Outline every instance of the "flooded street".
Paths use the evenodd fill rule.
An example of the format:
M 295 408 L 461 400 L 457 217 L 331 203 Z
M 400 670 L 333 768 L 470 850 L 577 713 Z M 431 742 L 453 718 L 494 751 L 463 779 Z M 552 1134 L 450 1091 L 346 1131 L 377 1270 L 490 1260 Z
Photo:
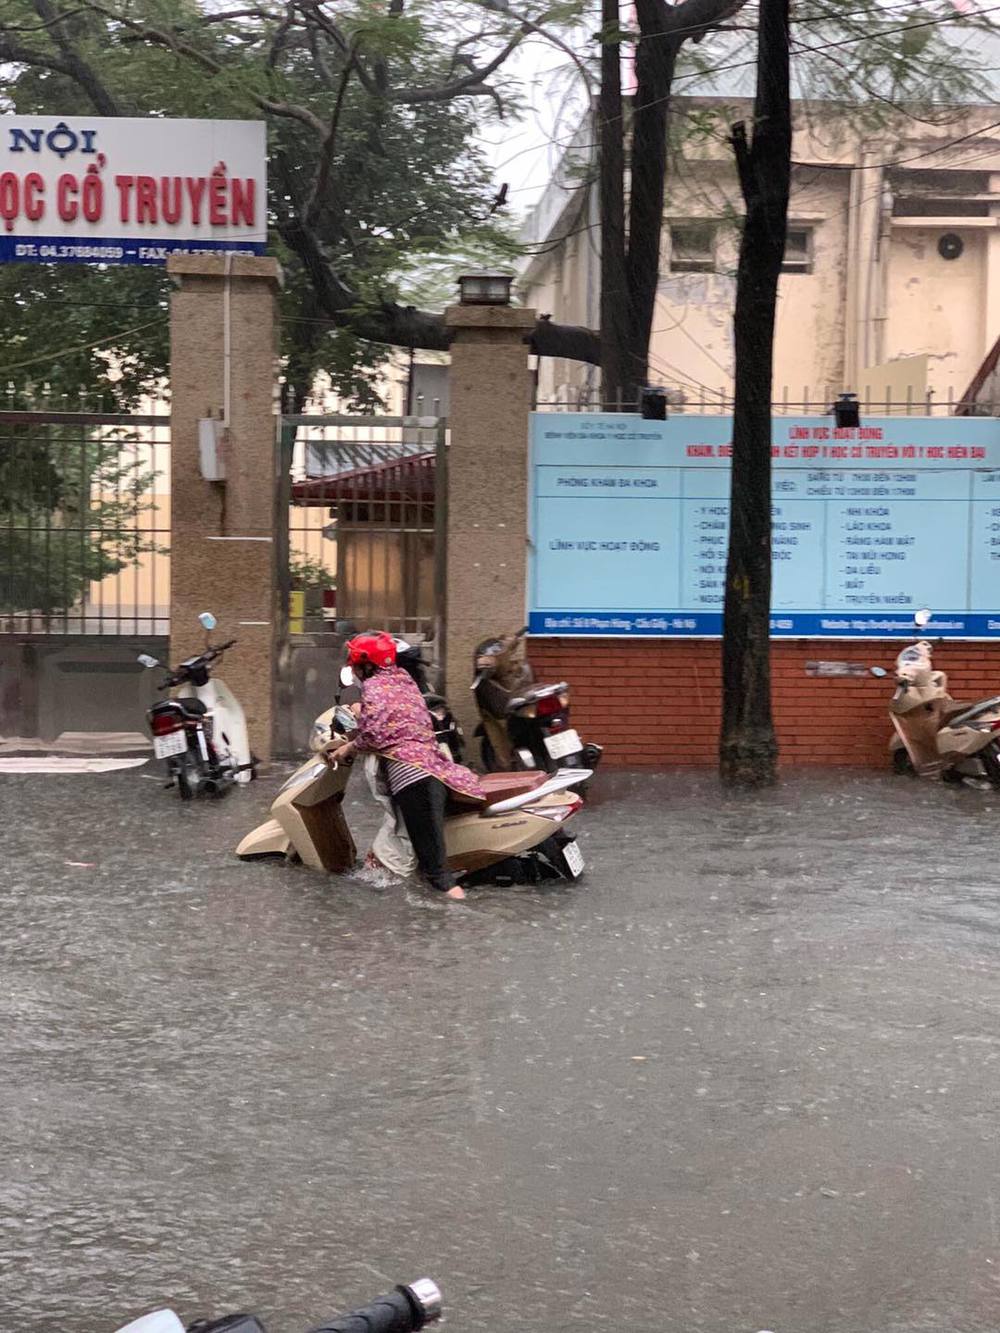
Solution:
M 262 817 L 276 784 L 265 781 L 222 802 L 185 807 L 140 770 L 119 776 L 0 778 L 6 856 L 0 875 L 0 1330 L 9 1333 L 105 1333 L 159 1302 L 187 1318 L 257 1310 L 271 1333 L 295 1333 L 404 1279 L 434 1276 L 455 1333 L 627 1328 L 647 1333 L 978 1333 L 1000 1325 L 1000 798 L 871 774 L 792 775 L 776 791 L 725 799 L 711 774 L 601 774 L 597 799 L 576 824 L 589 870 L 582 882 L 538 891 L 478 890 L 464 906 L 272 863 L 239 864 L 230 849 Z M 361 847 L 374 822 L 360 797 L 349 809 Z

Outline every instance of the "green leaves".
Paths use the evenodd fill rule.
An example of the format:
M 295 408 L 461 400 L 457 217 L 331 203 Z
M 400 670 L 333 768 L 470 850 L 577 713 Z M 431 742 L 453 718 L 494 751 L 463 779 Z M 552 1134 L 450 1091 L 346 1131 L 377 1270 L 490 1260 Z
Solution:
M 311 370 L 328 369 L 353 403 L 371 403 L 384 348 L 324 328 L 299 261 L 278 239 L 277 229 L 306 210 L 324 154 L 330 155 L 314 228 L 331 267 L 361 307 L 378 308 L 405 288 L 418 289 L 424 263 L 433 286 L 439 272 L 472 240 L 488 256 L 499 234 L 490 210 L 495 188 L 476 135 L 480 124 L 498 111 L 494 100 L 475 95 L 407 103 L 406 91 L 442 88 L 479 67 L 521 29 L 518 21 L 471 0 L 408 0 L 400 6 L 369 0 L 300 7 L 290 27 L 282 4 L 224 22 L 215 21 L 221 7 L 210 0 L 102 0 L 96 9 L 81 8 L 60 28 L 125 114 L 268 119 L 272 247 L 286 270 L 282 348 L 298 382 Z M 45 384 L 53 394 L 98 394 L 111 405 L 133 404 L 167 372 L 166 282 L 162 272 L 0 266 L 0 388 L 22 401 Z M 40 25 L 32 0 L 0 0 L 0 42 L 6 26 L 34 58 L 10 66 L 5 89 L 10 109 L 25 113 L 83 113 L 94 109 L 85 87 L 49 65 L 61 55 L 52 30 Z M 516 93 L 499 78 L 497 95 L 508 109 Z M 342 88 L 335 136 L 324 142 Z M 162 325 L 139 329 L 163 314 Z

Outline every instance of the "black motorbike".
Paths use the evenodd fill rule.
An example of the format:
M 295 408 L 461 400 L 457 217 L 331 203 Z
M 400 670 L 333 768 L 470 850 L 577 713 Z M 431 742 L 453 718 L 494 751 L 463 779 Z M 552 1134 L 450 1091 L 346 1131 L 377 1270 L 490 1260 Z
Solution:
M 308 1333 L 414 1333 L 441 1317 L 441 1294 L 435 1283 L 429 1279 L 421 1279 L 408 1285 L 401 1285 L 368 1305 L 347 1315 L 331 1319 L 311 1329 Z M 266 1333 L 265 1326 L 256 1316 L 249 1314 L 234 1314 L 213 1320 L 201 1320 L 185 1326 L 171 1310 L 162 1310 L 141 1318 L 119 1329 L 117 1333 Z
M 404 640 L 396 638 L 397 664 L 409 673 L 419 687 L 434 723 L 435 738 L 445 755 L 457 763 L 462 763 L 464 751 L 464 733 L 454 716 L 446 698 L 430 689 L 426 664 L 419 645 L 411 645 Z
M 526 630 L 521 630 L 515 635 L 485 640 L 475 648 L 473 690 L 481 720 L 475 734 L 480 738 L 482 762 L 486 772 L 538 768 L 549 772 L 574 768 L 593 771 L 600 762 L 604 747 L 583 741 L 570 723 L 570 688 L 566 682 L 537 685 L 530 667 L 517 653 Z

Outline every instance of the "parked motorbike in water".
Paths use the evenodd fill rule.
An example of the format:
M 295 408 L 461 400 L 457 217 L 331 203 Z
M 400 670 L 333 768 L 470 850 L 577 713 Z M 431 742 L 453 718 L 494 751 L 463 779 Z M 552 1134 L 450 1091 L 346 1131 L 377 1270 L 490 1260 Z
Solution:
M 256 761 L 251 754 L 244 710 L 226 684 L 211 674 L 214 662 L 237 643 L 235 639 L 213 647 L 208 636 L 218 623 L 212 613 L 204 612 L 198 618 L 207 635 L 205 652 L 181 662 L 174 670 L 147 654 L 140 654 L 138 660 L 147 669 L 161 668 L 168 673 L 158 689 L 176 691 L 170 697 L 152 706 L 147 713 L 156 758 L 165 760 L 169 777 L 168 786 L 176 786 L 183 801 L 200 794 L 221 796 L 233 783 L 248 783 L 255 775 Z
M 583 873 L 584 861 L 573 834 L 565 828 L 582 807 L 582 799 L 568 788 L 591 775 L 586 772 L 566 772 L 553 775 L 538 772 L 485 775 L 486 803 L 454 795 L 446 811 L 444 826 L 449 865 L 465 887 L 486 883 L 521 884 L 559 878 L 576 879 Z M 285 783 L 271 807 L 271 818 L 243 839 L 235 851 L 241 859 L 274 856 L 296 859 L 315 869 L 341 874 L 354 870 L 358 855 L 342 807 L 353 764 L 327 760 L 324 751 L 351 738 L 358 725 L 351 709 L 338 704 L 316 718 L 309 744 L 312 755 Z
M 954 782 L 986 783 L 1000 787 L 1000 695 L 971 704 L 955 702 L 949 694 L 946 674 L 933 668 L 933 645 L 924 639 L 905 647 L 898 655 L 893 674 L 896 687 L 888 709 L 895 734 L 890 744 L 893 766 L 897 772 Z M 924 609 L 915 614 L 915 628 L 923 631 L 931 622 L 931 611 Z M 871 674 L 883 678 L 890 674 L 882 668 L 874 667 Z
M 440 1318 L 442 1307 L 441 1294 L 436 1284 L 429 1279 L 421 1279 L 410 1284 L 397 1286 L 394 1290 L 351 1314 L 325 1321 L 310 1333 L 403 1333 L 414 1333 Z M 119 1329 L 116 1333 L 266 1333 L 265 1326 L 256 1316 L 248 1314 L 234 1314 L 215 1320 L 201 1320 L 186 1326 L 172 1310 L 165 1309 L 144 1316 Z
M 481 720 L 476 732 L 481 739 L 481 760 L 487 772 L 542 769 L 551 773 L 561 769 L 586 771 L 591 776 L 603 753 L 603 746 L 582 742 L 578 732 L 570 726 L 570 689 L 566 682 L 539 686 L 521 651 L 526 628 L 516 634 L 485 640 L 475 648 L 473 690 Z

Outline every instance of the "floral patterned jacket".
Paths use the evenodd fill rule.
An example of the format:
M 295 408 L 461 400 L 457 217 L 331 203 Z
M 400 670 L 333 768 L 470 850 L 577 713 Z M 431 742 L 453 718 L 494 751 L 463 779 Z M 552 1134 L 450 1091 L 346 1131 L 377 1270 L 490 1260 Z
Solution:
M 355 740 L 359 750 L 374 753 L 422 768 L 459 794 L 472 798 L 485 799 L 485 793 L 475 774 L 470 770 L 449 760 L 442 754 L 434 735 L 432 720 L 418 686 L 407 672 L 395 665 L 380 670 L 363 682 L 361 690 L 361 711 Z

